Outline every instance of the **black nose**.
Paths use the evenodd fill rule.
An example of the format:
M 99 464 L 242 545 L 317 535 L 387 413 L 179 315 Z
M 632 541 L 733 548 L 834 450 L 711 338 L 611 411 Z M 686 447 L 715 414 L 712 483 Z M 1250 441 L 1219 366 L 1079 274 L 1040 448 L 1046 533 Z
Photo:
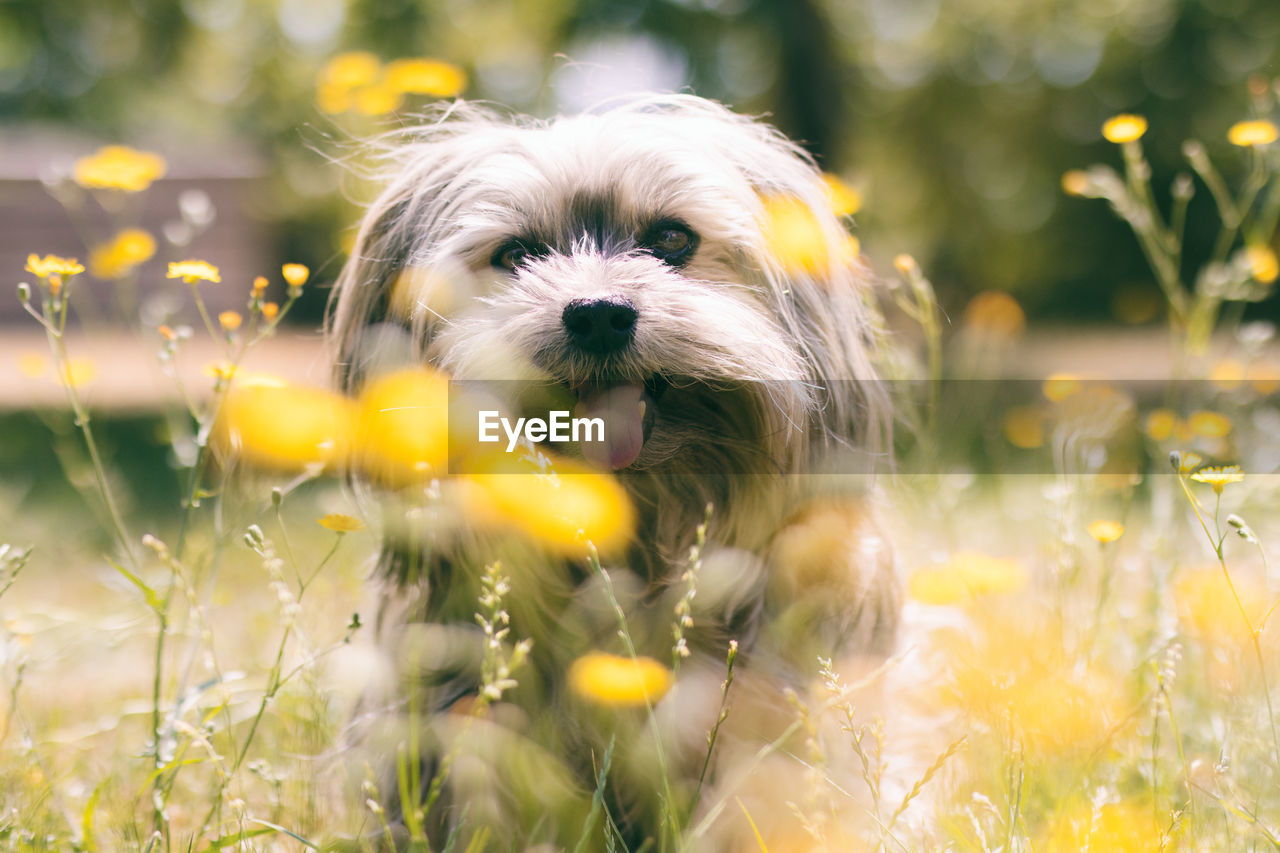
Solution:
M 607 355 L 627 347 L 633 339 L 638 312 L 630 301 L 619 298 L 589 300 L 575 300 L 565 307 L 562 317 L 563 324 L 573 345 L 584 351 L 599 355 Z

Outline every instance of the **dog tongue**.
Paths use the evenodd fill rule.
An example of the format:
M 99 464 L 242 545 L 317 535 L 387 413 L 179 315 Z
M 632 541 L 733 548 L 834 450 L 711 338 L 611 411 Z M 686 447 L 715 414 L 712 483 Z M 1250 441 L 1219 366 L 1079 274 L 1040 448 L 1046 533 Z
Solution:
M 618 470 L 631 465 L 640 453 L 644 443 L 646 415 L 652 418 L 650 407 L 652 401 L 647 398 L 641 384 L 619 384 L 582 390 L 575 411 L 575 417 L 600 418 L 604 421 L 604 441 L 580 441 L 580 447 L 586 460 L 597 467 Z

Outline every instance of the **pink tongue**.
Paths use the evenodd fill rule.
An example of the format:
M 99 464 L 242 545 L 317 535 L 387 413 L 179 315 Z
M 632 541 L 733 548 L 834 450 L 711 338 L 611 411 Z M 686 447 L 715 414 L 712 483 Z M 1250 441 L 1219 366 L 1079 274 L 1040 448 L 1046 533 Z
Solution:
M 604 423 L 604 441 L 581 441 L 579 445 L 587 461 L 598 467 L 619 470 L 632 464 L 640 453 L 644 443 L 644 417 L 648 401 L 643 399 L 645 392 L 641 384 L 623 384 L 582 392 L 574 413 L 576 417 L 601 418 Z M 594 438 L 596 433 L 589 430 L 587 434 Z

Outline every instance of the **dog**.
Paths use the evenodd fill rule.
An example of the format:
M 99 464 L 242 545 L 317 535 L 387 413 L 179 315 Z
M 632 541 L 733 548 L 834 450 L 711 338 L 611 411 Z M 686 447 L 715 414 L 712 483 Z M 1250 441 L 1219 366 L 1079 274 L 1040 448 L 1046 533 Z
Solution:
M 619 720 L 579 711 L 565 688 L 564 671 L 582 649 L 619 647 L 618 613 L 623 615 L 634 651 L 681 665 L 675 687 L 618 746 L 604 801 L 611 833 L 633 849 L 662 833 L 663 808 L 639 730 L 663 725 L 663 773 L 680 787 L 717 790 L 792 713 L 782 694 L 813 676 L 818 656 L 887 655 L 895 646 L 900 600 L 890 549 L 878 530 L 867 475 L 886 460 L 891 408 L 874 371 L 877 325 L 866 273 L 843 249 L 849 239 L 814 160 L 772 127 L 708 100 L 684 94 L 624 98 L 583 114 L 540 122 L 460 101 L 442 108 L 380 149 L 385 190 L 368 208 L 333 296 L 328 326 L 338 385 L 351 394 L 388 367 L 422 363 L 452 378 L 547 390 L 608 424 L 602 440 L 580 454 L 623 486 L 636 513 L 629 544 L 594 570 L 587 555 L 546 557 L 527 545 L 472 535 L 464 515 L 446 513 L 448 478 L 425 487 L 432 499 L 406 522 L 389 523 L 377 565 L 378 635 L 397 674 L 363 709 L 369 719 L 398 720 L 369 750 L 391 756 L 405 741 L 405 708 L 435 724 L 421 728 L 415 773 L 438 778 L 445 764 L 450 777 L 425 818 L 384 765 L 378 794 L 400 818 L 441 840 L 463 827 L 483 825 L 509 844 L 573 846 Z M 511 578 L 504 605 L 512 636 L 534 640 L 514 699 L 489 709 L 485 741 L 533 751 L 554 771 L 530 786 L 538 818 L 520 814 L 518 769 L 471 751 L 466 774 L 446 742 L 479 683 L 474 616 L 483 567 L 498 555 Z M 795 264 L 779 250 L 769 204 L 784 203 L 826 250 Z M 737 650 L 736 698 L 714 762 L 706 755 L 731 641 Z M 685 597 L 690 603 L 676 656 L 672 658 L 672 609 Z M 699 837 L 707 849 L 731 849 L 733 831 L 712 829 Z

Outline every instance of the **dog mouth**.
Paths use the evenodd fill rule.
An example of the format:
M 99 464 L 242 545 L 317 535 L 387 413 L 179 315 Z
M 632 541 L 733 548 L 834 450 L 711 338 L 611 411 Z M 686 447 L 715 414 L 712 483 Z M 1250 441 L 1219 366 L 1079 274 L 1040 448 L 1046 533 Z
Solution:
M 576 418 L 599 419 L 603 426 L 602 434 L 589 428 L 586 433 L 588 440 L 580 441 L 579 446 L 584 458 L 594 466 L 615 471 L 630 467 L 640 455 L 657 419 L 657 402 L 668 384 L 661 376 L 656 375 L 643 382 L 629 381 L 594 380 L 567 386 L 578 399 L 573 412 Z

